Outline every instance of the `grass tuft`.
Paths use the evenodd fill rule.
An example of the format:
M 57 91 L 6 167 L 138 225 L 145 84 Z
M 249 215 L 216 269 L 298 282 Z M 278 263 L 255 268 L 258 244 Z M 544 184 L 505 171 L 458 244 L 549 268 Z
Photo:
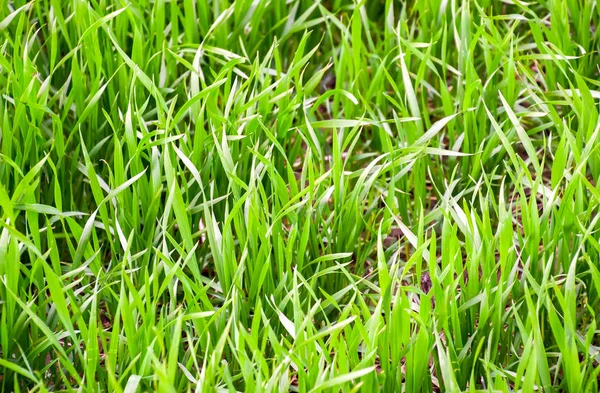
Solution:
M 600 392 L 600 106 L 600 4 L 589 0 L 505 1 L 212 0 L 202 1 L 15 0 L 0 3 L 0 391 L 6 392 L 425 392 Z

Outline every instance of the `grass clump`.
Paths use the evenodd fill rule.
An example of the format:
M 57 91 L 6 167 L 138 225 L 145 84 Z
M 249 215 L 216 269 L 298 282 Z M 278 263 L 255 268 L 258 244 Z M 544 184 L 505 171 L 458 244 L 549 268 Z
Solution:
M 0 391 L 36 391 L 285 392 L 599 392 L 600 363 L 600 258 L 599 43 L 600 5 L 587 0 L 517 1 L 471 0 L 466 1 L 236 0 L 193 1 L 13 0 L 0 5 Z

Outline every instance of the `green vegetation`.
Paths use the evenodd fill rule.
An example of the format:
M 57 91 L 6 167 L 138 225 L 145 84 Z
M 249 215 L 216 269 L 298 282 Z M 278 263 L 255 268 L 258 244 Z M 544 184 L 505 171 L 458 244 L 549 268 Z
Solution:
M 16 0 L 0 3 L 0 390 L 4 392 L 389 392 L 600 392 L 600 81 L 600 4 L 590 0 L 450 0 L 321 0 Z

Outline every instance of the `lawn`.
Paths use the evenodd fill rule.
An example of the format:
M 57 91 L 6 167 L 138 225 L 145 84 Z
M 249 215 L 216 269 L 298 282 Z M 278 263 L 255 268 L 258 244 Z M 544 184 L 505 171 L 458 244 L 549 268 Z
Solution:
M 600 392 L 600 3 L 590 0 L 161 0 L 0 0 L 0 392 L 391 392 Z

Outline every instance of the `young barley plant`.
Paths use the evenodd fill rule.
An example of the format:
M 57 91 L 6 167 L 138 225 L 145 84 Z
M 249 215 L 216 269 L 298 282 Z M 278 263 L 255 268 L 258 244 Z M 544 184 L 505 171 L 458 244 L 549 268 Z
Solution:
M 600 110 L 600 3 L 590 0 L 544 0 L 537 2 L 486 0 L 9 0 L 0 2 L 0 391 L 7 392 L 593 392 L 600 392 Z

